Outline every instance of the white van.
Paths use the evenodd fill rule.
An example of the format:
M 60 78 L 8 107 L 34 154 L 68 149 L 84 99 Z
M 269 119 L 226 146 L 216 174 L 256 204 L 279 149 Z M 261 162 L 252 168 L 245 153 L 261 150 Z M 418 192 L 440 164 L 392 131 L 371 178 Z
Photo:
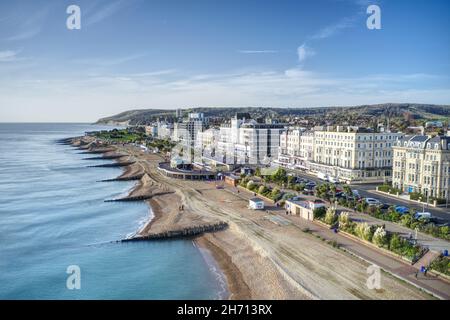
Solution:
M 328 177 L 328 181 L 331 183 L 335 184 L 339 183 L 339 180 L 337 178 L 333 177 Z
M 328 175 L 324 173 L 320 172 L 318 172 L 317 175 L 318 178 L 325 181 L 328 181 Z

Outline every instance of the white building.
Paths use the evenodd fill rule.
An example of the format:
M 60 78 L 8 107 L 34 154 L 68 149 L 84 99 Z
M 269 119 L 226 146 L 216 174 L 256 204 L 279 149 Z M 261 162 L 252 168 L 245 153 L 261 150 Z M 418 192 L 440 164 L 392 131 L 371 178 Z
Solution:
M 329 128 L 318 127 L 311 131 L 300 132 L 296 130 L 291 130 L 281 139 L 282 143 L 280 148 L 279 163 L 283 165 L 306 169 L 316 172 L 320 172 L 343 181 L 353 182 L 357 181 L 372 182 L 382 182 L 390 179 L 392 168 L 392 146 L 395 141 L 402 137 L 402 133 L 393 133 L 388 131 L 374 132 L 363 128 L 338 126 Z
M 416 192 L 420 193 L 426 196 L 447 199 L 449 198 L 450 186 L 450 136 L 440 136 L 432 137 L 424 135 L 417 135 L 413 136 L 407 136 L 397 141 L 393 148 L 394 155 L 393 160 L 393 186 L 407 193 Z
M 172 139 L 173 132 L 174 128 L 173 124 L 164 122 L 158 122 L 157 125 L 157 137 L 160 139 Z
M 278 152 L 280 135 L 284 130 L 283 124 L 263 124 L 247 118 L 243 114 L 239 114 L 232 119 L 230 124 L 221 126 L 219 130 L 219 138 L 217 144 L 217 150 L 216 157 L 219 157 L 221 162 L 228 164 L 269 164 L 272 159 L 277 158 Z

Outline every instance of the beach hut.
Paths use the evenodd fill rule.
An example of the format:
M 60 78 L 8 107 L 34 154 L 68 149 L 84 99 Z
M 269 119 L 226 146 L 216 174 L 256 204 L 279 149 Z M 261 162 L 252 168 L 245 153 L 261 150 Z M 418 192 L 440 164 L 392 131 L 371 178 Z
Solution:
M 263 210 L 264 208 L 264 201 L 262 199 L 258 198 L 251 198 L 253 199 L 249 199 L 249 208 L 255 210 Z

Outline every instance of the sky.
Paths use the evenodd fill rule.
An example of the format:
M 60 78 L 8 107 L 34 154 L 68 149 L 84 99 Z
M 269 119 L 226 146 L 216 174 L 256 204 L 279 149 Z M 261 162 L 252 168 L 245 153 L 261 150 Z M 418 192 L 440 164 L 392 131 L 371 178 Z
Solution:
M 47 0 L 0 0 L 0 122 L 92 122 L 100 118 L 131 109 L 160 108 L 166 109 L 217 106 L 299 107 L 336 106 L 397 102 L 450 104 L 450 1 L 446 0 L 310 0 L 225 0 Z M 81 9 L 80 29 L 68 30 L 66 22 L 70 15 L 66 11 L 69 5 L 76 5 Z M 366 22 L 370 15 L 366 12 L 369 4 L 380 7 L 381 29 L 369 29 Z

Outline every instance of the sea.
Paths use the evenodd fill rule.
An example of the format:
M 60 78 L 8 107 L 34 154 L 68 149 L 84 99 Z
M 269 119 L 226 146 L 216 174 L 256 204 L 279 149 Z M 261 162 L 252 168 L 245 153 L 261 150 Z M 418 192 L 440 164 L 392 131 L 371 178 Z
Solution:
M 206 251 L 195 246 L 192 240 L 178 240 L 122 243 L 117 241 L 133 234 L 147 221 L 153 217 L 151 209 L 144 203 L 104 202 L 125 195 L 133 187 L 135 182 L 98 182 L 105 179 L 115 178 L 121 174 L 122 168 L 94 168 L 89 166 L 113 162 L 109 160 L 84 160 L 90 156 L 70 146 L 58 144 L 56 140 L 81 135 L 88 131 L 113 128 L 80 123 L 0 123 L 0 299 L 214 299 L 224 299 L 228 295 L 224 276 Z

